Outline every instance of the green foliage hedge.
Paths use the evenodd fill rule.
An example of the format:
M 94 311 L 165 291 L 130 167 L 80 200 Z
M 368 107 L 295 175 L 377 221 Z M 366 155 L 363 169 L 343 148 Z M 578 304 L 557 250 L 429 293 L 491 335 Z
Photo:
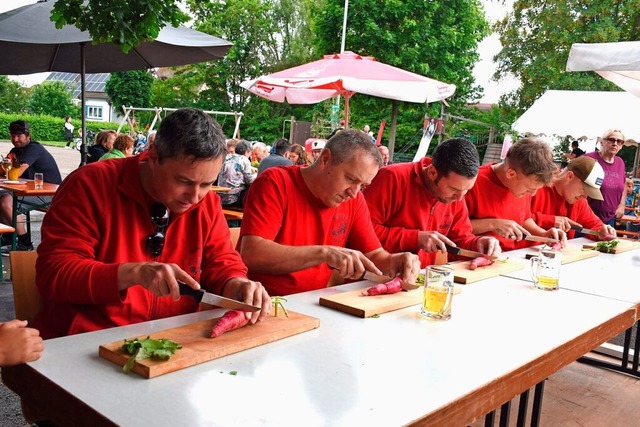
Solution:
M 53 117 L 46 115 L 10 114 L 0 113 L 0 140 L 10 140 L 9 129 L 9 124 L 16 120 L 24 120 L 29 123 L 32 139 L 38 141 L 59 142 L 63 145 L 66 141 L 64 134 L 64 118 Z M 110 129 L 117 130 L 119 123 L 111 122 L 87 121 L 86 128 L 96 133 L 101 130 Z M 74 136 L 78 136 L 77 132 L 81 125 L 81 120 L 72 118 L 71 122 L 75 128 L 74 131 Z

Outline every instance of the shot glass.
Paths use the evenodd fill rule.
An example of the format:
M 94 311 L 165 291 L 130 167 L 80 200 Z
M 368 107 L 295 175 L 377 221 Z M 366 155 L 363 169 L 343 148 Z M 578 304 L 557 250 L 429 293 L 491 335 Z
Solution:
M 37 189 L 43 189 L 44 179 L 43 173 L 35 173 L 34 176 L 34 188 Z
M 428 319 L 443 320 L 447 320 L 451 318 L 451 308 L 454 291 L 454 273 L 451 268 L 438 265 L 439 266 L 428 266 L 426 268 L 423 303 L 420 311 L 420 315 Z

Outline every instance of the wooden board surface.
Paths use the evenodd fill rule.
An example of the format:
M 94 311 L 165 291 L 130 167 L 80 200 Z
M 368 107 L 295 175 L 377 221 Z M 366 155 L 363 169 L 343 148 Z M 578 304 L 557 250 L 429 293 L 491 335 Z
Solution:
M 349 291 L 339 293 L 329 296 L 319 298 L 320 305 L 331 308 L 360 317 L 364 318 L 400 309 L 414 305 L 421 304 L 423 295 L 423 288 L 421 287 L 411 291 L 404 291 L 392 294 L 387 294 L 371 296 L 362 296 L 362 290 Z
M 290 311 L 287 319 L 280 310 L 279 317 L 271 317 L 261 322 L 228 332 L 216 338 L 210 338 L 211 329 L 217 319 L 207 320 L 176 328 L 161 331 L 151 334 L 151 338 L 159 339 L 163 338 L 170 339 L 179 343 L 183 346 L 169 360 L 163 361 L 144 359 L 136 362 L 132 371 L 146 378 L 151 378 L 205 362 L 307 331 L 318 328 L 320 323 L 319 319 Z M 123 344 L 123 340 L 99 346 L 99 355 L 104 358 L 123 367 L 130 356 L 118 348 Z M 143 340 L 146 336 L 137 337 Z M 131 340 L 136 337 L 125 337 Z
M 581 246 L 572 245 L 568 245 L 561 251 L 562 255 L 561 265 L 567 264 L 581 260 L 596 257 L 600 255 L 600 252 L 590 249 L 586 249 Z M 530 248 L 532 252 L 525 255 L 527 260 L 539 253 L 537 248 Z
M 640 241 L 634 240 L 622 239 L 618 239 L 619 241 L 618 245 L 614 249 L 613 254 L 621 253 L 632 250 L 639 249 L 640 247 Z M 583 247 L 586 249 L 595 249 L 597 242 L 586 244 Z
M 525 265 L 523 261 L 508 258 L 504 261 L 498 261 L 491 265 L 477 268 L 476 270 L 470 270 L 469 267 L 471 260 L 454 262 L 447 264 L 449 266 L 454 269 L 454 281 L 458 283 L 467 284 L 499 276 L 499 275 L 523 269 Z

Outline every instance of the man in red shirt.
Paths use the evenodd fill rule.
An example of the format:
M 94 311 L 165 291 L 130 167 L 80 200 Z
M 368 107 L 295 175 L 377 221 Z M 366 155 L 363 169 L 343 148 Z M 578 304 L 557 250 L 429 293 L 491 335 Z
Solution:
M 534 138 L 525 138 L 513 144 L 509 149 L 503 162 L 484 165 L 480 167 L 476 183 L 465 197 L 474 234 L 495 236 L 499 240 L 503 251 L 521 248 L 537 244 L 523 240 L 524 237 L 531 234 L 560 240 L 563 246 L 567 243 L 564 231 L 555 228 L 545 229 L 536 224 L 531 215 L 531 198 L 537 190 L 550 183 L 557 172 L 557 167 L 553 160 L 553 153 L 547 144 Z
M 533 196 L 531 208 L 534 221 L 543 228 L 556 227 L 566 232 L 569 238 L 574 238 L 575 232 L 570 226 L 578 226 L 598 231 L 598 236 L 586 235 L 592 239 L 609 240 L 617 235 L 614 228 L 603 223 L 593 212 L 586 200 L 587 196 L 596 200 L 603 200 L 600 188 L 604 178 L 604 170 L 593 158 L 582 156 L 572 159 L 553 184 L 542 188 Z
M 357 130 L 343 130 L 330 139 L 316 161 L 308 167 L 293 166 L 270 168 L 260 175 L 252 185 L 245 199 L 245 208 L 238 248 L 249 269 L 249 277 L 262 283 L 271 295 L 284 295 L 327 287 L 333 268 L 343 279 L 359 279 L 365 271 L 392 276 L 401 275 L 408 289 L 413 284 L 420 268 L 418 257 L 408 252 L 392 254 L 383 249 L 374 231 L 361 187 L 370 184 L 382 162 L 377 148 L 366 134 Z
M 437 251 L 446 251 L 445 244 L 478 251 L 498 257 L 501 252 L 498 240 L 490 236 L 474 236 L 463 196 L 474 186 L 479 166 L 479 157 L 476 147 L 467 139 L 457 138 L 446 140 L 436 147 L 431 158 L 426 158 L 414 163 L 402 163 L 394 164 L 380 170 L 371 184 L 363 190 L 371 215 L 374 228 L 385 249 L 391 252 L 408 251 L 419 254 L 422 267 L 434 264 Z
M 162 120 L 155 143 L 146 152 L 134 157 L 94 163 L 78 169 L 68 176 L 59 187 L 42 225 L 42 241 L 38 248 L 36 283 L 45 303 L 34 324 L 45 339 L 183 314 L 199 310 L 197 302 L 191 297 L 180 297 L 178 283 L 182 282 L 195 289 L 202 287 L 212 292 L 262 307 L 261 311 L 252 315 L 252 323 L 269 314 L 272 302 L 261 284 L 248 280 L 246 267 L 233 247 L 218 196 L 209 189 L 219 173 L 226 152 L 225 138 L 219 125 L 199 109 L 181 109 Z

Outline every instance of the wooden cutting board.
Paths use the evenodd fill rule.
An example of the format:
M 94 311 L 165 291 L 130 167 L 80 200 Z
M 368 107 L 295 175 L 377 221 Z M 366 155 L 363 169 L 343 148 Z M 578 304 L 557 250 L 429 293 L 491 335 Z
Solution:
M 475 270 L 469 270 L 470 261 L 460 261 L 447 264 L 450 267 L 454 269 L 454 281 L 458 283 L 467 284 L 501 275 L 510 272 L 517 271 L 523 269 L 525 264 L 521 261 L 509 258 L 504 261 L 497 261 L 493 264 L 488 266 L 480 267 Z
M 136 361 L 132 371 L 146 378 L 151 378 L 215 359 L 317 328 L 320 323 L 319 319 L 290 311 L 288 319 L 280 310 L 279 317 L 271 317 L 261 322 L 228 332 L 216 338 L 210 338 L 211 329 L 217 319 L 212 319 L 158 332 L 151 334 L 151 338 L 157 339 L 164 338 L 177 342 L 183 346 L 166 361 L 147 359 Z M 123 340 L 99 346 L 99 355 L 104 358 L 123 367 L 130 356 L 118 348 L 123 344 Z M 148 336 L 141 336 L 136 338 L 144 339 Z M 137 337 L 126 337 L 132 339 Z
M 640 249 L 640 241 L 634 240 L 630 240 L 618 238 L 619 242 L 612 253 L 615 254 L 637 249 Z M 597 242 L 586 244 L 583 247 L 586 249 L 595 249 Z
M 596 257 L 600 255 L 600 252 L 594 250 L 582 248 L 581 246 L 569 245 L 561 250 L 562 256 L 561 264 L 562 265 L 585 259 Z M 527 253 L 525 256 L 527 260 L 539 253 L 537 250 L 532 248 L 536 252 Z
M 321 297 L 319 300 L 320 305 L 331 308 L 363 318 L 396 310 L 422 303 L 423 293 L 423 288 L 421 287 L 411 291 L 404 291 L 392 294 L 387 294 L 371 296 L 362 296 L 363 289 L 359 290 L 343 292 L 325 297 Z

